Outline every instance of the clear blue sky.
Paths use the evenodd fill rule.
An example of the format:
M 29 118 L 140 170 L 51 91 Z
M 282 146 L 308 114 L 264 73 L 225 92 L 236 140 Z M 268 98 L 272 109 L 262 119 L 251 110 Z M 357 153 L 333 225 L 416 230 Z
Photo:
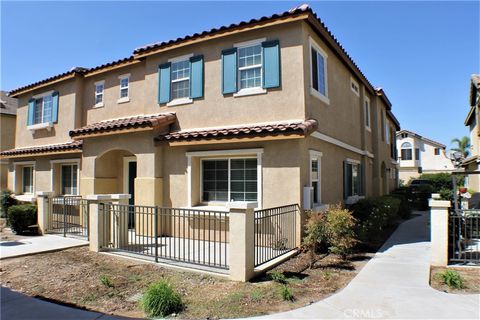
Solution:
M 449 145 L 451 139 L 469 133 L 463 122 L 468 110 L 469 76 L 480 71 L 480 6 L 478 1 L 462 2 L 377 2 L 345 2 L 309 1 L 311 6 L 339 40 L 374 85 L 383 87 L 393 104 L 393 110 L 403 127 Z M 284 11 L 303 2 L 9 2 L 1 1 L 1 90 L 10 90 L 68 70 L 75 66 L 90 67 L 130 55 L 135 47 L 154 42 L 167 40 L 219 26 Z

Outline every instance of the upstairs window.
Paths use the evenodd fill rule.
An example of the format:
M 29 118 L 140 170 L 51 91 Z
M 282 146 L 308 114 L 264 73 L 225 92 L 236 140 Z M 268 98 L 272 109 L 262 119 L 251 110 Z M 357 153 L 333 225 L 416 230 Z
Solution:
M 51 95 L 47 95 L 42 97 L 35 99 L 35 109 L 34 124 L 38 124 L 47 122 L 51 122 L 50 121 L 52 114 L 52 110 L 53 104 L 52 97 Z
M 435 148 L 434 151 L 434 155 L 440 155 L 440 148 Z
M 328 96 L 327 73 L 327 59 L 328 55 L 317 45 L 311 39 L 310 43 L 311 57 L 311 82 L 312 88 L 311 93 L 323 101 L 329 104 Z
M 367 129 L 371 129 L 371 123 L 370 125 L 371 120 L 370 111 L 370 102 L 368 98 L 366 98 L 364 102 L 365 121 L 365 125 Z
M 129 82 L 130 74 L 126 74 L 126 75 L 119 76 L 120 82 L 120 86 L 119 99 L 118 101 L 119 103 L 124 102 L 128 102 L 129 100 Z
M 415 160 L 421 160 L 420 157 L 420 150 L 421 149 L 417 148 L 415 150 Z
M 58 100 L 59 94 L 55 91 L 50 91 L 43 94 L 37 95 L 31 98 L 28 103 L 27 126 L 31 126 L 40 127 L 37 125 L 42 125 L 42 127 L 49 126 L 58 121 Z
M 360 95 L 360 92 L 358 83 L 352 78 L 350 80 L 350 86 L 352 91 L 358 96 Z
M 95 105 L 98 106 L 103 105 L 104 97 L 104 81 L 100 81 L 95 83 Z
M 401 160 L 412 160 L 412 145 L 408 142 L 404 142 L 401 146 Z
M 188 98 L 190 94 L 190 63 L 188 59 L 185 60 L 171 63 L 171 80 L 172 100 L 183 98 Z
M 238 47 L 238 61 L 239 69 L 238 67 L 239 77 L 239 86 L 240 90 L 250 88 L 262 88 L 262 48 L 260 43 L 252 46 L 242 47 Z

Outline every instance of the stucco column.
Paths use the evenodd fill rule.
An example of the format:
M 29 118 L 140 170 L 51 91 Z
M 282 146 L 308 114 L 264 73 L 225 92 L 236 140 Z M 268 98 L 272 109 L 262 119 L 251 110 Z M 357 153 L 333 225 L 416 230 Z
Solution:
M 448 219 L 449 215 L 448 212 L 451 205 L 450 201 L 429 199 L 430 213 L 431 237 L 431 264 L 435 266 L 446 266 L 448 263 Z
M 230 280 L 246 282 L 254 276 L 254 259 L 255 255 L 254 238 L 254 203 L 233 203 L 229 205 L 230 211 L 229 250 L 230 256 L 229 255 Z
M 110 239 L 113 239 L 113 244 L 115 248 L 120 248 L 125 247 L 128 243 L 128 207 L 119 206 L 117 211 L 112 216 L 111 220 L 110 233 L 111 231 Z M 130 194 L 112 194 L 112 200 L 114 204 L 123 205 L 129 205 Z
M 51 199 L 54 193 L 50 192 L 40 191 L 42 192 L 37 192 L 37 217 L 38 221 L 39 229 L 42 234 L 46 234 L 48 230 L 50 214 L 51 214 Z

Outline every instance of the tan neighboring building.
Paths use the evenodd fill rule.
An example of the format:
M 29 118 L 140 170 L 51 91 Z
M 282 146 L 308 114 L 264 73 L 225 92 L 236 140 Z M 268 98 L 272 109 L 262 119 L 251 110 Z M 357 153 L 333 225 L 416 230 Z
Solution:
M 400 166 L 399 169 L 399 179 L 406 183 L 407 183 L 412 179 L 418 178 L 422 173 L 430 174 L 439 173 L 451 173 L 455 168 L 447 153 L 445 144 L 443 144 L 408 130 L 400 130 L 396 135 Z
M 470 89 L 470 109 L 464 124 L 469 127 L 471 148 L 470 149 L 470 154 L 468 158 L 464 160 L 463 165 L 466 171 L 480 171 L 480 158 L 479 154 L 480 150 L 480 136 L 479 117 L 480 95 L 480 75 L 474 75 L 471 76 Z M 480 175 L 468 175 L 467 182 L 468 188 L 472 189 L 479 193 L 480 189 Z
M 80 68 L 13 90 L 10 95 L 19 99 L 15 147 L 0 154 L 9 161 L 9 186 L 20 197 L 30 198 L 38 191 L 52 191 L 58 195 L 132 193 L 132 203 L 170 207 L 194 207 L 205 206 L 222 209 L 231 201 L 254 202 L 259 209 L 295 203 L 305 207 L 321 208 L 325 204 L 356 201 L 359 197 L 386 194 L 397 186 L 396 133 L 400 126 L 392 112 L 392 106 L 383 89 L 373 87 L 344 49 L 307 5 L 286 12 L 207 31 L 189 36 L 136 49 L 130 57 L 92 68 Z
M 15 147 L 16 116 L 17 106 L 18 102 L 17 99 L 13 98 L 7 96 L 7 92 L 3 91 L 0 91 L 1 96 L 0 97 L 0 151 L 3 151 L 11 149 Z M 9 161 L 6 159 L 0 159 L 0 190 L 4 190 L 7 189 L 8 183 L 8 171 Z

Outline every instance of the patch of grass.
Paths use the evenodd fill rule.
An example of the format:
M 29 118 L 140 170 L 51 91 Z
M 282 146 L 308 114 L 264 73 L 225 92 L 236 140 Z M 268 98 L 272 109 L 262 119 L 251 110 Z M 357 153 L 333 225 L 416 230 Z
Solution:
M 445 284 L 451 288 L 457 289 L 461 289 L 464 287 L 463 280 L 459 273 L 457 271 L 448 269 L 441 273 L 439 274 L 442 280 Z
M 331 273 L 330 271 L 323 271 L 322 275 L 325 280 L 329 280 L 330 279 L 332 274 Z
M 264 294 L 262 290 L 260 289 L 254 289 L 251 293 L 250 298 L 251 300 L 256 302 L 262 300 L 264 298 Z
M 286 285 L 282 285 L 280 288 L 280 295 L 284 301 L 294 301 L 294 296 L 290 288 Z
M 244 299 L 245 295 L 243 292 L 234 292 L 230 294 L 229 293 L 228 298 L 229 302 L 233 303 L 237 303 Z
M 287 279 L 285 275 L 281 272 L 277 271 L 272 271 L 268 273 L 270 279 L 278 283 L 285 284 L 287 283 Z
M 91 293 L 87 295 L 82 299 L 83 304 L 84 303 L 93 302 L 97 300 L 98 298 L 97 294 L 93 293 Z
M 142 277 L 139 275 L 133 275 L 131 276 L 127 279 L 131 282 L 138 282 L 142 280 Z
M 142 298 L 140 302 L 140 306 L 147 316 L 152 317 L 164 317 L 182 310 L 183 306 L 182 302 L 181 297 L 174 289 L 170 282 L 164 279 L 151 285 L 147 290 Z
M 103 283 L 101 284 L 108 288 L 113 288 L 114 286 L 114 285 L 112 281 L 108 276 L 104 275 L 103 274 L 100 278 L 100 282 Z

